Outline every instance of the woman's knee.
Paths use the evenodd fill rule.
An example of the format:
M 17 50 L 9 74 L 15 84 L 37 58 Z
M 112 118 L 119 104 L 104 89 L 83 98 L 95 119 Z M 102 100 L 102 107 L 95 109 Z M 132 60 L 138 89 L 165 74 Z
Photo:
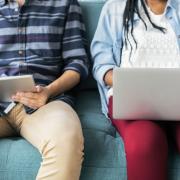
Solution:
M 138 121 L 133 124 L 133 123 L 127 127 L 124 136 L 125 145 L 126 149 L 126 153 L 138 158 L 143 156 L 146 157 L 148 156 L 149 157 L 156 155 L 162 155 L 166 156 L 167 154 L 168 148 L 166 136 L 165 131 L 164 133 L 163 129 L 153 122 L 149 121 Z

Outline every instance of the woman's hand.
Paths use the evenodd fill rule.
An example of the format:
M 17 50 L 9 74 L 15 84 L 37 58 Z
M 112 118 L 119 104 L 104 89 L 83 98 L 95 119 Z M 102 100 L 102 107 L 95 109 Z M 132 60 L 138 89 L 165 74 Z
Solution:
M 12 100 L 18 102 L 19 102 L 33 109 L 37 109 L 44 105 L 45 105 L 48 100 L 50 95 L 49 96 L 48 88 L 40 86 L 36 86 L 34 91 L 32 92 L 18 92 L 14 95 L 12 96 Z
M 105 84 L 111 87 L 113 86 L 113 70 L 111 69 L 105 73 L 104 80 Z

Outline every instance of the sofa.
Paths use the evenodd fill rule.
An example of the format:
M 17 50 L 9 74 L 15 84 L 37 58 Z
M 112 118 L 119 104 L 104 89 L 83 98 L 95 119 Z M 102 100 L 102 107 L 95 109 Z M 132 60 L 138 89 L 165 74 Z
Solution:
M 77 95 L 76 109 L 79 115 L 82 124 L 84 137 L 85 137 L 85 155 L 80 180 L 127 180 L 126 165 L 126 159 L 123 142 L 115 129 L 101 112 L 100 100 L 96 84 L 91 75 L 90 75 L 88 80 L 81 86 L 81 91 Z M 0 139 L 0 180 L 35 180 L 36 175 L 41 162 L 41 156 L 37 150 L 23 138 L 19 137 L 12 138 Z M 104 3 L 104 0 L 81 0 L 80 3 L 82 7 L 85 23 L 86 25 L 88 42 L 90 43 L 93 36 L 101 9 Z M 169 176 L 169 180 L 180 180 L 180 157 L 171 145 L 170 146 L 168 172 Z

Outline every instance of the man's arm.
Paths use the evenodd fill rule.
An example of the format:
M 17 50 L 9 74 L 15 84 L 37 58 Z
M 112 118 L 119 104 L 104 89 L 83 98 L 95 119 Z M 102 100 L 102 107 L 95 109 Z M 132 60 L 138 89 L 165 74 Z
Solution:
M 85 79 L 88 75 L 88 68 L 89 64 L 87 54 L 87 41 L 85 35 L 85 27 L 83 22 L 82 11 L 77 0 L 70 0 L 70 3 L 66 14 L 66 21 L 63 35 L 62 46 L 62 55 L 64 62 L 64 67 L 63 71 L 72 70 L 80 73 L 80 79 Z
M 16 95 L 12 96 L 12 99 L 17 102 L 19 102 L 33 109 L 37 109 L 44 105 L 45 105 L 49 98 L 57 95 L 69 90 L 78 84 L 80 80 L 80 75 L 78 72 L 70 70 L 67 70 L 56 80 L 47 86 L 46 87 L 36 86 L 36 90 L 33 92 L 18 92 Z
M 34 109 L 36 109 L 42 106 L 47 102 L 49 98 L 63 93 L 68 90 L 69 90 L 79 83 L 81 79 L 85 79 L 88 75 L 88 60 L 86 50 L 85 27 L 82 18 L 82 14 L 81 9 L 77 1 L 78 0 L 70 0 L 66 14 L 66 21 L 64 29 L 62 44 L 62 56 L 64 63 L 64 67 L 62 75 L 52 83 L 45 87 L 37 86 L 36 91 L 32 92 L 20 92 L 13 96 L 12 99 Z
M 77 72 L 72 70 L 68 70 L 66 71 L 56 80 L 52 83 L 50 84 L 46 87 L 48 92 L 48 96 L 51 97 L 55 96 L 69 90 L 75 86 L 80 82 L 80 74 Z
M 49 85 L 48 84 L 47 88 L 50 94 L 50 96 L 54 96 L 58 94 L 60 94 L 68 90 L 69 90 L 75 86 L 79 83 L 81 79 L 85 79 L 87 77 L 88 73 L 88 59 L 86 51 L 87 50 L 85 32 L 85 27 L 83 22 L 82 13 L 81 9 L 77 1 L 78 0 L 70 0 L 66 14 L 66 21 L 64 29 L 63 37 L 62 42 L 62 55 L 64 63 L 64 67 L 63 72 L 64 72 L 59 78 Z

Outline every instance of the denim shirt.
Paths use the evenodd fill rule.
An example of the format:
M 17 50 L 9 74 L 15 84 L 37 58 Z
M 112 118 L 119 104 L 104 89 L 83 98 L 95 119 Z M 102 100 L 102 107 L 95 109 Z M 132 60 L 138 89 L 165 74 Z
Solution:
M 94 64 L 93 67 L 93 77 L 97 80 L 98 88 L 100 93 L 102 108 L 103 113 L 107 116 L 108 111 L 107 104 L 108 104 L 107 93 L 110 87 L 106 86 L 104 82 L 104 76 L 107 71 L 114 68 L 116 66 L 121 66 L 121 52 L 123 45 L 124 38 L 123 27 L 123 15 L 126 4 L 126 0 L 109 0 L 104 6 L 101 13 L 96 31 L 94 37 L 92 41 L 91 48 L 92 59 Z M 178 44 L 180 49 L 180 0 L 168 0 L 167 5 L 165 10 L 165 14 L 176 35 Z M 141 21 L 137 14 L 135 12 L 134 21 L 134 25 L 140 21 Z M 138 5 L 140 10 L 142 7 L 141 2 L 139 0 Z

